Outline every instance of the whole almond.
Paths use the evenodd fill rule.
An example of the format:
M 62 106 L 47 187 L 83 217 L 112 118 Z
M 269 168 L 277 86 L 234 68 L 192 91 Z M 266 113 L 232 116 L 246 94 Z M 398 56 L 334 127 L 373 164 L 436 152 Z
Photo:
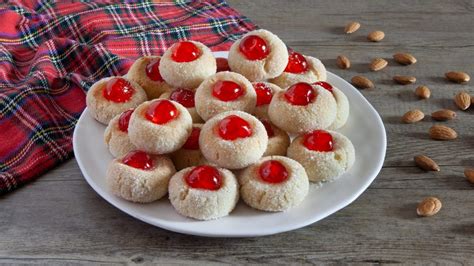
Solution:
M 344 55 L 340 55 L 339 57 L 338 55 L 336 62 L 337 66 L 341 69 L 349 69 L 351 67 L 351 63 L 349 59 L 345 56 Z
M 417 61 L 417 59 L 412 55 L 408 53 L 397 53 L 393 55 L 394 60 L 398 63 L 404 65 L 408 65 L 415 64 Z
M 420 168 L 426 171 L 440 171 L 440 168 L 436 162 L 427 156 L 423 155 L 418 155 L 414 157 L 415 164 Z
M 453 119 L 456 117 L 456 113 L 454 111 L 447 109 L 442 109 L 432 113 L 431 116 L 434 120 L 440 121 L 444 121 Z
M 375 87 L 372 81 L 367 78 L 363 76 L 355 76 L 351 79 L 351 83 L 355 86 L 361 89 L 370 89 Z
M 424 118 L 424 114 L 421 110 L 417 109 L 413 109 L 405 113 L 402 117 L 402 122 L 407 123 L 414 123 L 420 121 Z
M 434 197 L 427 197 L 420 202 L 417 207 L 417 215 L 425 217 L 432 216 L 438 213 L 442 207 L 442 203 L 441 202 L 438 198 Z
M 395 76 L 394 75 L 393 80 L 399 84 L 404 85 L 412 84 L 416 82 L 416 77 L 412 76 Z
M 468 109 L 470 107 L 471 103 L 471 97 L 468 93 L 463 91 L 464 92 L 459 92 L 459 93 L 455 95 L 454 100 L 455 103 L 459 109 L 464 110 Z
M 384 32 L 380 31 L 374 31 L 370 33 L 369 33 L 367 37 L 368 40 L 374 42 L 378 42 L 384 39 L 385 35 Z
M 474 96 L 470 96 L 471 98 L 471 105 L 474 105 Z
M 429 133 L 430 137 L 431 138 L 435 140 L 452 140 L 457 138 L 457 134 L 456 131 L 449 127 L 441 125 L 434 125 L 429 129 Z
M 418 87 L 415 90 L 415 94 L 421 99 L 426 99 L 430 98 L 431 93 L 430 89 L 426 86 L 423 85 Z
M 474 169 L 472 168 L 467 168 L 464 170 L 464 174 L 466 178 L 469 182 L 474 184 Z
M 459 71 L 453 71 L 445 73 L 445 77 L 450 81 L 457 83 L 466 83 L 470 80 L 470 76 L 467 73 Z
M 360 23 L 353 21 L 355 22 L 351 22 L 347 24 L 344 30 L 344 31 L 346 34 L 350 34 L 353 33 L 359 29 L 361 25 L 360 24 Z
M 374 58 L 369 66 L 369 67 L 371 71 L 378 71 L 384 69 L 388 64 L 388 63 L 385 59 L 381 58 Z

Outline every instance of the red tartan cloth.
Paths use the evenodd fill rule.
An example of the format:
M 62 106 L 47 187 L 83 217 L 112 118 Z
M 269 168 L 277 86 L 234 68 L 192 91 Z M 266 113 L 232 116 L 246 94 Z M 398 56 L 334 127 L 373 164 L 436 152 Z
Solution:
M 0 188 L 1 195 L 33 179 L 72 156 L 72 135 L 75 124 L 85 106 L 85 92 L 96 80 L 109 76 L 125 74 L 135 58 L 146 55 L 161 55 L 170 45 L 179 40 L 190 39 L 202 42 L 215 50 L 225 50 L 244 33 L 256 28 L 249 20 L 220 0 L 206 1 L 178 1 L 174 3 L 159 1 L 149 2 L 139 1 L 126 3 L 106 1 L 96 1 L 87 4 L 71 1 L 12 1 L 7 4 L 0 4 Z

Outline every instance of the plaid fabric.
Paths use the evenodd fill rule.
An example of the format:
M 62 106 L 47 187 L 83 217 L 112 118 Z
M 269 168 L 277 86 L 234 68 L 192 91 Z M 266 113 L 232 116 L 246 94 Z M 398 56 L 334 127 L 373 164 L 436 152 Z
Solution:
M 202 42 L 215 50 L 225 50 L 244 33 L 256 27 L 223 0 L 162 2 L 164 1 L 115 3 L 109 1 L 77 2 L 44 0 L 46 1 L 11 1 L 7 4 L 0 4 L 0 180 L 0 194 L 6 193 L 29 181 L 72 156 L 72 135 L 75 124 L 85 106 L 85 91 L 97 80 L 104 77 L 125 74 L 135 58 L 146 55 L 160 55 L 172 44 L 179 40 L 190 39 Z

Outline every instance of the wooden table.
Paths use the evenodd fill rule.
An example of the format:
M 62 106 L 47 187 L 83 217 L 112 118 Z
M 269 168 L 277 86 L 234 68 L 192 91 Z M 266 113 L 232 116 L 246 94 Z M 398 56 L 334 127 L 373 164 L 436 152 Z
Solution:
M 474 166 L 474 133 L 473 110 L 465 112 L 458 111 L 458 119 L 444 123 L 456 129 L 460 136 L 455 141 L 437 142 L 429 139 L 427 133 L 429 127 L 436 123 L 428 117 L 422 122 L 410 125 L 400 123 L 400 115 L 412 108 L 419 108 L 426 113 L 442 108 L 457 110 L 452 99 L 454 94 L 464 88 L 473 94 L 472 83 L 463 86 L 446 82 L 442 77 L 447 70 L 463 70 L 474 75 L 474 2 L 470 1 L 336 1 L 241 1 L 233 0 L 229 2 L 260 26 L 278 34 L 288 45 L 301 52 L 321 58 L 329 70 L 349 80 L 354 75 L 364 73 L 376 83 L 376 89 L 361 91 L 380 113 L 385 123 L 389 141 L 385 164 L 379 176 L 366 192 L 351 205 L 324 220 L 302 229 L 267 237 L 234 239 L 215 239 L 183 235 L 163 230 L 141 222 L 123 213 L 106 202 L 95 193 L 84 180 L 75 161 L 71 160 L 32 183 L 0 199 L 0 263 L 17 263 L 32 262 L 48 264 L 53 263 L 207 263 L 307 263 L 322 262 L 341 263 L 454 262 L 463 263 L 474 262 L 474 187 L 465 180 L 462 173 L 465 166 Z M 439 214 L 430 218 L 418 218 L 415 211 L 417 203 L 425 196 L 438 196 L 444 204 Z M 417 154 L 427 154 L 439 162 L 442 172 L 426 173 L 414 166 L 413 157 Z M 419 63 L 406 67 L 397 65 L 391 58 L 392 54 L 400 51 L 410 52 L 417 57 Z M 389 67 L 380 72 L 372 73 L 368 71 L 368 62 L 375 57 L 388 58 Z M 407 86 L 395 85 L 390 78 L 398 73 L 417 76 L 417 84 Z M 430 100 L 418 100 L 413 93 L 415 87 L 422 84 L 429 86 L 433 92 Z M 353 67 L 349 70 L 341 70 L 335 67 L 335 58 L 342 53 L 352 59 Z M 352 19 L 361 22 L 362 28 L 356 33 L 348 36 L 342 33 L 343 26 Z M 365 36 L 372 30 L 383 30 L 387 36 L 381 43 L 368 43 Z

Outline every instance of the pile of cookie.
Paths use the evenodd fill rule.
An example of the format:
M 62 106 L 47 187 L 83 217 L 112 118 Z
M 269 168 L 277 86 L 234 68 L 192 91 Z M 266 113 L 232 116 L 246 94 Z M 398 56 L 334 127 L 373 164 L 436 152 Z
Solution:
M 185 41 L 175 43 L 161 56 L 146 56 L 136 60 L 125 76 L 104 78 L 93 85 L 88 92 L 86 99 L 89 113 L 98 121 L 106 125 L 104 140 L 110 152 L 115 158 L 108 167 L 106 181 L 112 193 L 126 200 L 139 203 L 153 202 L 167 195 L 177 212 L 185 216 L 201 220 L 214 219 L 228 215 L 235 207 L 240 197 L 251 207 L 265 211 L 284 211 L 301 203 L 308 194 L 310 182 L 318 184 L 336 179 L 353 165 L 355 158 L 354 147 L 349 139 L 336 131 L 346 123 L 349 115 L 349 101 L 342 91 L 326 82 L 326 69 L 319 59 L 288 50 L 283 41 L 269 31 L 261 29 L 249 32 L 231 46 L 228 58 L 215 58 L 209 48 L 199 42 Z

